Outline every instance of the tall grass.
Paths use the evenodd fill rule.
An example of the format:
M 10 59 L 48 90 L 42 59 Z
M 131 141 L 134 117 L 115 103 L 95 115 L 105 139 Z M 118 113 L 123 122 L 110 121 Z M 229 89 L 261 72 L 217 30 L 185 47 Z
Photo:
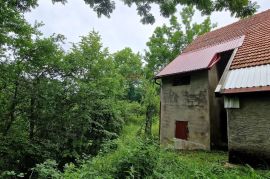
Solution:
M 255 170 L 248 166 L 241 166 L 227 165 L 227 152 L 185 151 L 176 151 L 159 148 L 157 139 L 146 140 L 143 136 L 138 134 L 138 132 L 141 127 L 140 122 L 135 123 L 131 123 L 125 127 L 120 138 L 103 146 L 103 148 L 97 156 L 83 160 L 78 168 L 73 164 L 66 165 L 65 169 L 60 178 L 73 179 L 79 178 L 84 179 L 93 179 L 130 178 L 168 179 L 176 179 L 183 178 L 188 179 L 192 178 L 197 179 L 223 179 L 255 179 L 270 178 L 270 172 Z M 158 135 L 158 122 L 155 122 L 153 128 L 153 134 Z

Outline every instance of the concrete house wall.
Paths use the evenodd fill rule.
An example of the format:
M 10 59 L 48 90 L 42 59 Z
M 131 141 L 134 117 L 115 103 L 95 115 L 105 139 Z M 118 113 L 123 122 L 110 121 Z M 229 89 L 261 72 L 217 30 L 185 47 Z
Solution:
M 223 149 L 227 150 L 228 145 L 227 132 L 227 117 L 226 110 L 224 107 L 224 101 L 223 97 L 215 97 L 215 90 L 218 84 L 226 66 L 232 54 L 233 50 L 230 50 L 220 53 L 221 59 L 214 65 L 210 69 L 206 69 L 183 74 L 165 77 L 162 78 L 161 93 L 161 111 L 160 134 L 160 140 L 163 145 L 171 144 L 177 149 L 203 149 L 207 150 L 214 149 Z M 187 140 L 176 139 L 175 137 L 176 121 L 188 121 L 188 136 Z M 190 84 L 186 85 L 173 86 L 173 82 L 175 78 L 180 78 L 186 75 L 190 75 Z
M 161 116 L 160 135 L 160 139 L 162 144 L 173 144 L 178 149 L 210 149 L 210 122 L 209 115 L 208 82 L 208 75 L 207 71 L 198 71 L 200 72 L 195 72 L 190 75 L 190 84 L 188 85 L 174 86 L 172 85 L 174 77 L 162 78 L 161 97 Z M 189 133 L 187 141 L 173 138 L 175 137 L 175 121 L 188 121 L 188 129 Z
M 261 93 L 259 94 L 246 94 L 238 95 L 240 104 L 240 109 L 227 109 L 228 115 L 228 136 L 229 158 L 229 162 L 236 163 L 248 163 L 254 165 L 261 164 L 259 165 L 270 164 L 270 93 Z
M 226 146 L 227 142 L 222 142 L 222 136 L 221 132 L 226 133 L 227 127 L 221 125 L 226 125 L 226 111 L 225 114 L 225 124 L 221 117 L 224 107 L 223 98 L 215 98 L 214 92 L 215 88 L 218 83 L 220 76 L 218 69 L 218 65 L 215 65 L 209 70 L 196 71 L 186 75 L 190 75 L 190 84 L 188 85 L 173 86 L 173 78 L 181 78 L 181 76 L 173 76 L 162 78 L 161 95 L 161 113 L 160 136 L 160 140 L 163 145 L 171 144 L 177 149 L 185 149 L 189 150 L 198 149 L 202 149 L 209 150 L 213 148 L 220 148 L 220 146 Z M 188 121 L 188 140 L 175 139 L 175 135 L 176 121 Z

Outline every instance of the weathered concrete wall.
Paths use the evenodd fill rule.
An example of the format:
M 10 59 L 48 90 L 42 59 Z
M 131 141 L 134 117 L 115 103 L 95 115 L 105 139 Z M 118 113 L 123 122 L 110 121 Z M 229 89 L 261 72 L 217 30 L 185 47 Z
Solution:
M 226 111 L 224 108 L 224 101 L 223 97 L 216 97 L 214 92 L 217 85 L 218 85 L 219 79 L 217 67 L 217 65 L 215 65 L 208 71 L 209 95 L 209 105 L 210 125 L 210 133 L 211 149 L 227 149 L 227 116 Z
M 228 133 L 229 155 L 229 161 L 233 163 L 248 163 L 252 165 L 263 164 L 270 164 L 270 93 L 262 94 L 251 94 L 243 95 L 239 96 L 240 104 L 240 109 L 228 109 Z
M 192 73 L 191 77 L 191 81 L 190 85 L 172 86 L 172 82 L 171 78 L 166 78 L 162 79 L 161 96 L 161 124 L 160 137 L 161 143 L 165 145 L 170 144 L 174 145 L 177 149 L 210 149 L 210 132 L 208 96 L 208 73 L 206 69 L 205 71 L 201 71 Z M 178 139 L 174 139 L 175 133 L 175 121 L 188 121 L 188 129 L 189 131 L 188 140 L 186 141 Z

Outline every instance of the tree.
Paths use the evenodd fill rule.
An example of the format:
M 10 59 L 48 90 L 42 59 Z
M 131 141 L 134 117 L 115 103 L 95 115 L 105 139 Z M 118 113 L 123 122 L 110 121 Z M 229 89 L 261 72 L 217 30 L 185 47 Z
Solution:
M 131 49 L 130 48 L 126 48 L 124 49 L 119 51 L 114 54 L 114 60 L 116 65 L 119 72 L 122 76 L 123 82 L 122 80 L 122 85 L 124 88 L 124 99 L 129 101 L 132 102 L 137 101 L 135 102 L 140 102 L 142 97 L 141 90 L 141 80 L 143 76 L 142 63 L 142 57 L 138 54 L 133 53 Z
M 3 50 L 3 46 L 8 44 L 18 45 L 20 41 L 22 38 L 27 39 L 29 39 L 30 35 L 34 33 L 36 29 L 30 26 L 25 20 L 23 16 L 19 10 L 20 9 L 22 10 L 26 8 L 28 9 L 32 3 L 29 3 L 32 1 L 18 1 L 13 0 L 9 1 L 0 1 L 0 14 L 1 12 L 0 20 L 0 43 L 1 53 Z
M 136 4 L 138 13 L 142 17 L 141 22 L 144 23 L 149 23 L 151 24 L 155 22 L 155 20 L 154 16 L 150 13 L 152 4 L 156 4 L 159 5 L 161 15 L 165 17 L 169 17 L 174 14 L 177 10 L 177 5 L 190 6 L 197 6 L 195 7 L 203 13 L 201 14 L 208 15 L 209 15 L 214 11 L 230 10 L 232 16 L 234 15 L 237 17 L 243 18 L 251 15 L 255 13 L 258 8 L 258 6 L 256 2 L 252 2 L 249 0 L 204 0 L 200 1 L 196 0 L 166 0 L 168 1 L 160 0 L 147 0 L 149 1 L 141 0 L 123 0 L 126 5 L 131 6 L 132 4 Z
M 160 102 L 159 95 L 157 95 L 157 89 L 156 84 L 154 84 L 152 80 L 144 80 L 143 86 L 144 92 L 143 101 L 142 99 L 142 104 L 144 108 L 145 114 L 145 132 L 146 136 L 151 136 L 152 134 L 152 129 L 153 117 L 157 115 L 159 106 L 159 100 Z
M 194 0 L 122 0 L 126 5 L 130 6 L 134 3 L 137 7 L 138 16 L 139 14 L 142 18 L 140 22 L 153 24 L 155 21 L 155 17 L 151 13 L 151 7 L 154 3 L 159 6 L 161 15 L 165 17 L 169 17 L 174 14 L 177 10 L 177 5 L 189 6 L 191 5 L 195 6 L 199 10 L 205 15 L 209 15 L 215 11 L 229 10 L 232 16 L 234 15 L 237 17 L 243 18 L 251 15 L 255 13 L 258 8 L 257 3 L 250 0 L 200 0 L 202 1 Z M 98 17 L 103 15 L 109 17 L 115 8 L 115 0 L 83 0 L 88 5 L 97 13 Z M 31 0 L 27 1 L 23 0 L 9 0 L 11 1 L 6 1 L 1 4 L 9 7 L 21 12 L 29 11 L 31 8 L 35 8 L 38 4 L 38 0 Z M 66 3 L 68 0 L 52 0 L 53 3 L 57 2 Z
M 105 141 L 111 140 L 116 138 L 121 130 L 123 122 L 121 114 L 118 110 L 119 103 L 118 99 L 122 96 L 122 92 L 120 83 L 121 75 L 119 75 L 114 61 L 107 49 L 102 47 L 101 38 L 96 32 L 92 32 L 87 36 L 83 37 L 80 43 L 74 45 L 69 53 L 66 55 L 60 47 L 60 41 L 63 40 L 62 36 L 54 36 L 47 38 L 38 37 L 34 39 L 29 39 L 26 47 L 17 49 L 10 60 L 0 60 L 0 66 L 1 72 L 0 77 L 0 137 L 1 141 L 0 148 L 0 154 L 1 158 L 0 167 L 0 171 L 7 170 L 15 170 L 26 172 L 37 163 L 43 162 L 47 158 L 55 159 L 62 166 L 68 162 L 75 162 L 75 159 L 81 157 L 83 153 L 87 155 L 96 155 Z M 19 148 L 23 150 L 16 150 Z
M 48 152 L 53 148 L 51 143 L 45 143 L 48 142 L 39 140 L 44 127 L 41 123 L 47 120 L 49 125 L 54 114 L 51 110 L 55 103 L 49 100 L 56 95 L 55 91 L 59 92 L 59 83 L 57 77 L 59 67 L 59 63 L 62 57 L 63 52 L 57 44 L 58 38 L 50 37 L 51 38 L 41 39 L 40 38 L 34 39 L 30 38 L 26 39 L 21 44 L 20 48 L 13 47 L 10 52 L 13 56 L 7 56 L 3 59 L 1 59 L 1 68 L 4 69 L 1 74 L 0 83 L 1 96 L 0 100 L 1 112 L 0 118 L 1 130 L 0 136 L 1 140 L 0 154 L 2 159 L 0 166 L 0 171 L 8 169 L 14 169 L 26 172 L 28 168 L 33 166 L 37 162 L 41 162 L 43 157 L 51 157 L 56 153 L 52 152 Z M 46 116 L 48 110 L 51 112 L 51 116 L 49 116 L 44 120 L 43 116 Z M 23 150 L 18 150 L 19 148 Z
M 169 26 L 165 25 L 156 28 L 153 34 L 147 44 L 148 49 L 145 52 L 145 61 L 147 62 L 146 69 L 147 78 L 152 78 L 154 74 L 158 72 L 162 68 L 178 56 L 186 46 L 192 42 L 196 37 L 210 31 L 212 28 L 216 27 L 216 24 L 211 24 L 211 21 L 209 17 L 204 20 L 201 24 L 193 23 L 191 22 L 195 12 L 192 6 L 188 6 L 181 11 L 180 14 L 182 20 L 182 24 L 178 22 L 178 18 L 174 15 L 171 17 Z

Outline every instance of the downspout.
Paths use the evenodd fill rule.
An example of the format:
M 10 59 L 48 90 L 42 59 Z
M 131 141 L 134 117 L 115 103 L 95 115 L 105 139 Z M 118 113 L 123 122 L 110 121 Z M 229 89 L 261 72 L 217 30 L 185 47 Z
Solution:
M 161 84 L 157 82 L 157 78 L 154 78 L 155 85 L 156 84 L 158 85 L 161 86 Z

